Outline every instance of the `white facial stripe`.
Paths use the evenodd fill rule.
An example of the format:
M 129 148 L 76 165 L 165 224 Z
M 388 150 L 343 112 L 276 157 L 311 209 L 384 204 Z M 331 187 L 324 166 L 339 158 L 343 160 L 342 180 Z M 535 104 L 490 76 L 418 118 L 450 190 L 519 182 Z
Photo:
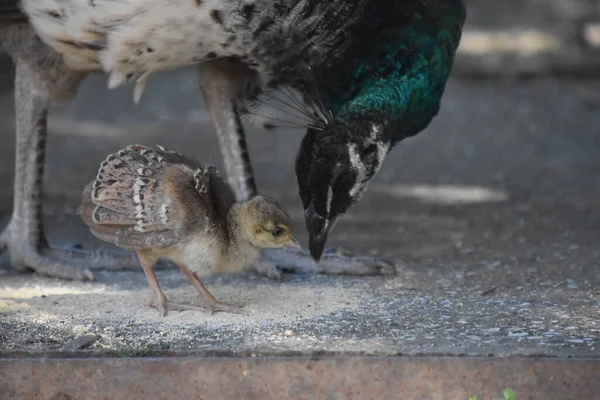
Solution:
M 349 193 L 350 197 L 357 199 L 365 192 L 368 187 L 370 179 L 374 177 L 380 170 L 384 159 L 390 148 L 390 142 L 381 142 L 379 135 L 381 131 L 381 125 L 372 124 L 369 136 L 365 138 L 365 144 L 369 145 L 374 144 L 377 146 L 376 161 L 369 172 L 369 167 L 364 163 L 360 156 L 355 143 L 348 144 L 348 154 L 350 165 L 356 173 L 356 181 Z M 328 189 L 327 202 L 327 212 L 330 213 L 333 195 L 331 184 Z
M 379 125 L 373 124 L 371 126 L 371 132 L 370 136 L 371 138 L 374 142 L 377 141 L 378 137 L 377 136 L 380 132 L 381 131 L 381 127 Z
M 388 152 L 390 147 L 390 142 L 385 142 L 387 143 L 378 143 L 377 146 L 377 158 L 378 162 L 373 174 L 374 176 L 379 171 L 382 166 L 383 162 L 384 159 Z
M 363 186 L 363 182 L 366 180 L 366 176 L 367 170 L 359 155 L 355 143 L 348 144 L 348 151 L 350 163 L 353 168 L 357 174 L 356 182 L 350 191 L 350 196 L 354 197 L 362 191 L 361 188 Z
M 350 192 L 351 197 L 356 198 L 360 196 L 368 187 L 370 179 L 377 174 L 381 167 L 384 159 L 390 147 L 390 142 L 381 142 L 378 136 L 381 131 L 381 125 L 371 124 L 371 131 L 368 139 L 366 139 L 369 144 L 375 144 L 377 147 L 377 161 L 369 177 L 367 174 L 367 167 L 360 158 L 355 144 L 350 144 L 348 147 L 350 163 L 357 173 L 357 178 L 355 183 Z
M 333 191 L 331 185 L 330 185 L 328 189 L 327 202 L 326 207 L 327 205 L 327 214 L 329 214 L 331 209 L 331 205 L 333 196 Z
M 383 161 L 388 152 L 390 148 L 391 143 L 388 141 L 384 142 L 378 141 L 376 139 L 381 130 L 381 126 L 374 124 L 372 126 L 371 136 L 375 142 L 377 146 L 377 164 L 373 173 L 373 176 L 378 173 L 383 163 Z

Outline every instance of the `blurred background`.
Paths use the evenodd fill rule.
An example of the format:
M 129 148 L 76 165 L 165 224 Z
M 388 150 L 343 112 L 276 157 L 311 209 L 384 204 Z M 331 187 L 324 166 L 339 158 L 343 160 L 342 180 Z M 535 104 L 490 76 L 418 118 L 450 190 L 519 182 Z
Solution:
M 600 222 L 595 211 L 600 191 L 600 4 L 591 0 L 468 0 L 468 17 L 452 77 L 448 84 L 439 115 L 426 131 L 397 145 L 363 201 L 345 216 L 331 236 L 331 245 L 345 245 L 362 252 L 378 252 L 419 267 L 436 259 L 474 266 L 493 257 L 506 259 L 543 260 L 560 271 L 594 267 L 588 274 L 598 279 L 597 257 Z M 130 144 L 161 145 L 197 156 L 203 161 L 221 164 L 217 143 L 198 86 L 195 69 L 184 69 L 151 77 L 141 104 L 134 106 L 132 86 L 109 92 L 105 75 L 92 74 L 83 84 L 75 101 L 57 106 L 51 111 L 45 183 L 50 241 L 63 246 L 82 244 L 86 247 L 103 246 L 89 235 L 74 214 L 82 190 L 106 155 Z M 292 164 L 303 132 L 298 130 L 265 132 L 258 123 L 248 127 L 251 155 L 260 190 L 282 200 L 295 218 L 301 239 L 306 237 Z M 8 221 L 11 205 L 14 155 L 13 76 L 11 61 L 2 59 L 0 87 L 0 226 Z

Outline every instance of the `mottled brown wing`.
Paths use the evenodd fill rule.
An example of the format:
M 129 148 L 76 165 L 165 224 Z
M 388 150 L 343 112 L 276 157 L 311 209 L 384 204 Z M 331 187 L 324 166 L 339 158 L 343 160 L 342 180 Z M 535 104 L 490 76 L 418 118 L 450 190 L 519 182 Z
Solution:
M 19 5 L 20 1 L 18 0 L 0 0 L 0 24 L 4 22 L 12 22 L 27 21 L 27 17 L 21 10 Z
M 212 212 L 212 202 L 207 197 L 206 189 L 208 185 L 208 169 L 178 153 L 163 149 L 157 150 L 138 145 L 134 145 L 110 155 L 101 165 L 95 180 L 88 185 L 84 191 L 78 213 L 96 237 L 129 250 L 172 247 L 177 244 L 189 229 L 190 215 L 190 204 L 195 212 Z

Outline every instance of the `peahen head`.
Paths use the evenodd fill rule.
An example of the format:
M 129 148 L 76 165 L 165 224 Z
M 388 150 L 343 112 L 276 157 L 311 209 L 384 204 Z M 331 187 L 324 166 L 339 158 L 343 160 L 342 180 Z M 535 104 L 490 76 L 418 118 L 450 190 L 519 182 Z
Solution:
M 386 125 L 383 121 L 360 115 L 353 118 L 342 119 L 322 130 L 309 129 L 301 144 L 297 157 L 295 166 L 299 190 L 305 213 L 306 222 L 310 238 L 310 252 L 315 261 L 320 261 L 328 235 L 338 218 L 356 204 L 365 192 L 370 182 L 381 168 L 383 161 L 391 147 L 391 141 L 385 131 Z
M 428 2 L 392 2 L 384 9 L 378 6 L 366 7 L 364 15 L 352 30 L 350 44 L 335 62 L 326 57 L 324 63 L 309 71 L 311 76 L 302 83 L 294 85 L 303 95 L 306 104 L 294 107 L 310 125 L 297 156 L 295 168 L 310 238 L 310 253 L 317 263 L 322 256 L 327 237 L 338 218 L 358 202 L 381 167 L 386 156 L 394 144 L 423 130 L 437 113 L 459 42 L 466 13 L 463 0 L 436 0 Z M 290 105 L 286 98 L 283 104 Z

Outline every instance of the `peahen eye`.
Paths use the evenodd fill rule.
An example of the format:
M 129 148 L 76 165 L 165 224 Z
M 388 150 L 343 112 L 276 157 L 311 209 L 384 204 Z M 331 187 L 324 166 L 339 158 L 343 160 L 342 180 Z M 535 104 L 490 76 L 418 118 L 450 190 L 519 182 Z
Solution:
M 367 147 L 367 148 L 363 150 L 362 154 L 362 158 L 367 158 L 371 156 L 376 153 L 377 149 L 377 146 L 374 144 L 372 144 Z
M 284 233 L 284 229 L 280 227 L 275 227 L 277 228 L 273 229 L 272 233 L 275 238 L 281 237 Z

